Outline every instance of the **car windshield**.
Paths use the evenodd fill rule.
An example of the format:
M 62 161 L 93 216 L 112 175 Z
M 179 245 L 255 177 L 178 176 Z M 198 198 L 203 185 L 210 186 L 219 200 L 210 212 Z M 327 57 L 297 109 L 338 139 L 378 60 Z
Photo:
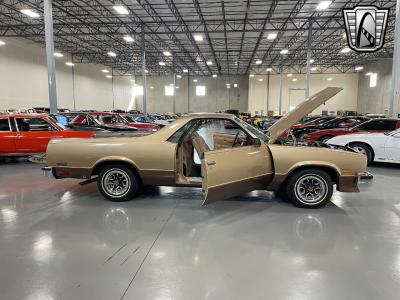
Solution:
M 234 119 L 234 120 L 249 132 L 255 137 L 266 143 L 269 141 L 269 137 L 265 134 L 246 122 L 235 116 Z
M 130 123 L 134 123 L 136 122 L 135 117 L 128 115 L 126 115 L 122 117 L 126 120 L 126 121 Z

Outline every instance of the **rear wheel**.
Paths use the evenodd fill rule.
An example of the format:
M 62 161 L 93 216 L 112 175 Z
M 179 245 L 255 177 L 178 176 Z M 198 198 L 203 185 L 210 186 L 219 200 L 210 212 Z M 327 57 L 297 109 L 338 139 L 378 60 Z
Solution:
M 128 166 L 121 164 L 111 164 L 102 168 L 99 173 L 97 181 L 97 185 L 99 190 L 104 197 L 111 201 L 121 202 L 129 200 L 138 194 L 140 186 L 140 179 L 138 175 Z
M 330 139 L 334 137 L 330 135 L 327 135 L 322 137 L 321 136 L 320 141 L 323 143 L 325 143 Z
M 353 143 L 348 146 L 356 152 L 361 154 L 366 155 L 367 159 L 367 163 L 370 164 L 372 160 L 372 156 L 373 156 L 371 149 L 366 145 L 362 143 Z
M 287 181 L 286 190 L 288 197 L 295 206 L 303 208 L 319 208 L 325 206 L 327 202 L 331 199 L 333 192 L 333 183 L 331 177 L 325 171 L 318 169 L 303 169 L 292 175 Z

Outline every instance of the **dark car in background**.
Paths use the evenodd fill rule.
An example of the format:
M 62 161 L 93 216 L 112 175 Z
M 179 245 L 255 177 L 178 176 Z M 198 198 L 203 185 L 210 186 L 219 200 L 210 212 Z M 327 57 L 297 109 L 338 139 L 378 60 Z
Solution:
M 139 130 L 133 127 L 123 125 L 113 124 L 104 123 L 93 117 L 92 115 L 84 113 L 80 113 L 75 116 L 73 120 L 68 123 L 68 127 L 74 130 L 83 131 L 91 130 L 92 131 L 105 131 L 134 132 Z

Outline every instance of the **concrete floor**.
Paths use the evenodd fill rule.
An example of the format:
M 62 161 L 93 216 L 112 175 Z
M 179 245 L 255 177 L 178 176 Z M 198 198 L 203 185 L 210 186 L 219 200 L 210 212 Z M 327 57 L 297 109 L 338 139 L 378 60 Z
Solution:
M 362 194 L 346 194 L 335 192 L 332 204 L 321 210 L 306 210 L 293 207 L 267 192 L 255 192 L 233 199 L 202 207 L 200 189 L 148 188 L 145 194 L 136 200 L 125 203 L 106 202 L 98 193 L 95 184 L 80 187 L 75 180 L 57 180 L 41 176 L 40 166 L 23 162 L 0 163 L 0 298 L 9 300 L 34 299 L 159 299 L 192 299 L 317 299 L 400 299 L 400 167 L 380 165 L 370 168 L 376 177 L 371 181 L 361 182 Z

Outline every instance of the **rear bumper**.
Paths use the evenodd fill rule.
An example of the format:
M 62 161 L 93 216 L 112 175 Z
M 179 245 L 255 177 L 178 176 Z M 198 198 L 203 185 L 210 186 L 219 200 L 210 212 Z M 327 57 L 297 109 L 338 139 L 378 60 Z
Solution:
M 45 176 L 52 176 L 57 179 L 68 178 L 84 179 L 88 179 L 91 177 L 91 173 L 92 169 L 84 168 L 79 168 L 57 167 L 51 167 L 47 166 L 42 168 L 42 172 L 43 171 Z
M 359 192 L 358 183 L 359 176 L 341 176 L 340 175 L 339 180 L 337 187 L 337 190 L 341 192 Z

